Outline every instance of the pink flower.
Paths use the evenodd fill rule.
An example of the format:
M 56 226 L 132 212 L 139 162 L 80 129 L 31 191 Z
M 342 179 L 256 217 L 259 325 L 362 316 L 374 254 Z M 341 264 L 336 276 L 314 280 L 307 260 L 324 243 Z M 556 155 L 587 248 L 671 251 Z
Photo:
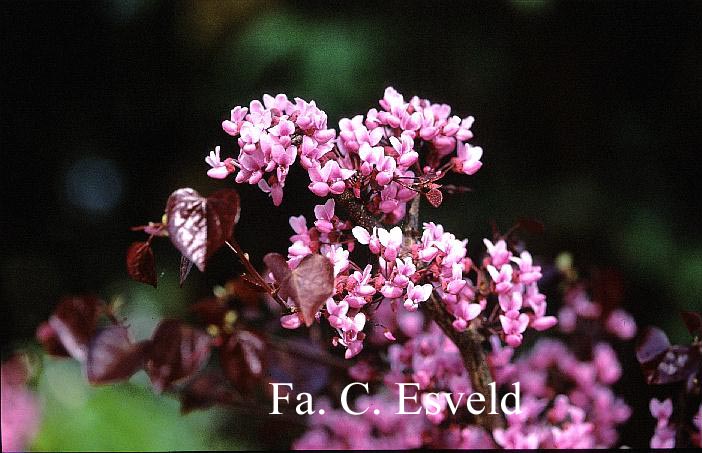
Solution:
M 446 291 L 454 295 L 459 293 L 467 283 L 463 278 L 463 267 L 462 263 L 455 263 L 451 265 L 452 273 L 451 277 L 446 286 Z
M 418 153 L 414 149 L 414 141 L 412 137 L 407 134 L 402 134 L 399 139 L 392 135 L 389 140 L 393 148 L 397 153 L 399 157 L 398 162 L 399 165 L 405 168 L 412 166 L 418 159 Z
M 667 424 L 672 414 L 673 408 L 672 402 L 670 398 L 663 401 L 653 398 L 650 402 L 649 406 L 651 414 L 657 419 L 659 426 Z
M 302 215 L 296 217 L 292 216 L 289 219 L 289 223 L 291 227 L 296 234 L 290 237 L 290 242 L 302 241 L 305 245 L 309 245 L 311 240 L 309 236 L 306 220 L 306 218 Z
M 406 289 L 407 298 L 404 303 L 404 307 L 409 311 L 416 311 L 419 305 L 419 303 L 428 300 L 432 292 L 433 288 L 431 284 L 425 284 L 416 286 L 410 281 L 407 285 L 407 291 Z
M 224 162 L 220 160 L 220 146 L 216 146 L 214 151 L 210 151 L 209 156 L 205 158 L 206 163 L 212 167 L 207 173 L 208 176 L 215 179 L 223 179 L 235 171 L 235 166 L 231 163 L 232 159 L 228 158 Z
M 522 341 L 522 334 L 527 328 L 529 321 L 529 317 L 525 314 L 515 310 L 506 313 L 506 315 L 500 315 L 500 320 L 505 336 L 505 340 L 509 346 L 516 347 L 520 345 Z
M 325 233 L 329 233 L 334 230 L 334 226 L 332 222 L 334 217 L 335 203 L 334 199 L 330 199 L 323 205 L 319 205 L 315 206 L 314 211 L 315 215 L 317 219 L 314 224 L 320 232 Z
M 349 309 L 348 303 L 343 300 L 337 303 L 331 298 L 329 298 L 326 303 L 326 306 L 328 314 L 328 320 L 331 326 L 336 328 L 340 330 L 346 321 L 346 315 Z
M 355 226 L 352 230 L 353 235 L 359 243 L 364 245 L 368 245 L 370 250 L 374 254 L 379 254 L 381 249 L 380 241 L 377 235 L 377 229 L 375 226 L 371 235 L 365 228 L 359 226 Z
M 388 231 L 382 228 L 378 228 L 378 238 L 381 245 L 384 246 L 384 250 L 383 255 L 386 260 L 390 261 L 394 261 L 398 253 L 403 241 L 402 231 L 399 227 L 395 227 Z
M 356 314 L 353 318 L 346 317 L 341 327 L 342 335 L 337 341 L 347 348 L 345 355 L 345 359 L 349 359 L 357 355 L 363 348 L 363 340 L 365 336 L 362 333 L 366 321 L 366 317 L 364 313 L 361 312 Z
M 241 126 L 248 111 L 247 107 L 236 106 L 231 112 L 231 119 L 222 122 L 222 127 L 224 131 L 228 134 L 232 136 L 238 135 Z
M 482 311 L 480 304 L 472 303 L 465 301 L 461 301 L 455 305 L 451 311 L 452 313 L 457 319 L 453 321 L 452 326 L 458 331 L 464 331 L 468 326 L 469 322 L 478 317 Z
M 529 284 L 538 281 L 542 276 L 540 266 L 533 266 L 533 262 L 531 254 L 527 251 L 523 251 L 518 259 L 517 257 L 513 257 L 510 259 L 519 266 L 519 281 L 524 284 Z
M 620 379 L 622 372 L 620 365 L 615 352 L 609 344 L 605 343 L 598 343 L 593 350 L 593 361 L 596 368 L 600 381 L 606 384 L 612 384 Z
M 507 248 L 505 240 L 499 240 L 494 244 L 487 239 L 483 239 L 483 243 L 484 243 L 491 258 L 491 264 L 497 268 L 509 262 L 512 256 L 511 252 Z
M 636 322 L 632 316 L 624 310 L 620 309 L 615 309 L 609 315 L 605 324 L 608 331 L 613 334 L 624 340 L 632 339 L 636 335 L 637 329 Z
M 40 411 L 38 402 L 33 394 L 26 387 L 27 369 L 20 357 L 16 356 L 3 363 L 0 368 L 1 392 L 0 417 L 1 421 L 2 451 L 24 451 L 36 433 L 40 419 Z
M 342 193 L 346 187 L 345 180 L 349 178 L 355 173 L 354 170 L 341 169 L 336 161 L 330 160 L 322 167 L 317 164 L 309 168 L 308 171 L 311 182 L 309 188 L 312 192 L 319 196 L 324 197 L 330 193 L 338 195 Z
M 488 265 L 487 269 L 492 279 L 495 284 L 495 288 L 498 293 L 504 293 L 508 292 L 512 289 L 513 285 L 512 280 L 513 271 L 512 267 L 508 264 L 503 264 L 499 271 L 492 265 Z
M 272 199 L 275 206 L 279 206 L 282 202 L 283 196 L 283 186 L 279 183 L 274 183 L 270 186 L 265 180 L 261 179 L 258 183 L 259 188 L 265 193 L 269 193 Z
M 483 152 L 482 148 L 477 146 L 472 146 L 467 143 L 463 143 L 459 142 L 457 149 L 457 156 L 454 160 L 454 170 L 467 175 L 473 175 L 482 167 L 482 163 L 480 160 L 482 156 Z

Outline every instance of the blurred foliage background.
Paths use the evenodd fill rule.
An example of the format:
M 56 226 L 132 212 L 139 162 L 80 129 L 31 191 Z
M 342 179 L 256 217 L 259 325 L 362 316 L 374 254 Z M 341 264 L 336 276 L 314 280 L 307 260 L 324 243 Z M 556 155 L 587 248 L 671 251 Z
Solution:
M 210 273 L 192 276 L 182 291 L 176 287 L 178 256 L 166 243 L 156 246 L 157 264 L 162 283 L 157 290 L 128 282 L 123 263 L 127 245 L 140 236 L 128 227 L 160 218 L 166 198 L 175 188 L 190 186 L 205 194 L 222 185 L 205 177 L 204 155 L 218 143 L 228 155 L 235 145 L 219 126 L 231 108 L 267 93 L 314 99 L 329 114 L 330 124 L 376 106 L 386 86 L 452 105 L 456 114 L 476 116 L 474 143 L 485 148 L 484 168 L 469 182 L 475 191 L 448 199 L 439 210 L 423 213 L 468 239 L 476 252 L 493 219 L 504 232 L 520 216 L 536 217 L 546 224 L 545 234 L 529 239 L 530 250 L 546 261 L 568 250 L 581 270 L 610 269 L 622 275 L 624 305 L 642 325 L 655 323 L 667 330 L 673 341 L 687 341 L 677 311 L 698 308 L 702 299 L 702 166 L 699 155 L 702 142 L 702 2 L 562 2 L 543 0 L 472 2 L 333 2 L 104 0 L 94 2 L 4 2 L 1 9 L 2 93 L 2 254 L 0 284 L 3 313 L 2 354 L 31 343 L 36 326 L 47 317 L 61 295 L 91 292 L 124 303 L 138 332 L 145 337 L 161 316 L 185 313 L 187 305 L 232 274 L 236 261 L 225 253 L 218 255 Z M 217 410 L 180 418 L 175 401 L 153 396 L 139 385 L 139 377 L 121 387 L 87 389 L 75 367 L 49 361 L 37 384 L 47 411 L 36 449 L 190 449 L 245 445 Z M 285 250 L 289 233 L 287 217 L 301 213 L 310 216 L 315 200 L 301 177 L 291 177 L 283 206 L 278 210 L 256 187 L 240 187 L 244 206 L 237 235 L 257 263 L 265 252 Z M 628 396 L 647 391 L 636 376 L 622 386 Z M 645 401 L 639 397 L 634 409 L 645 411 Z M 632 362 L 624 364 L 632 376 L 638 373 Z M 631 428 L 627 439 L 636 446 Z

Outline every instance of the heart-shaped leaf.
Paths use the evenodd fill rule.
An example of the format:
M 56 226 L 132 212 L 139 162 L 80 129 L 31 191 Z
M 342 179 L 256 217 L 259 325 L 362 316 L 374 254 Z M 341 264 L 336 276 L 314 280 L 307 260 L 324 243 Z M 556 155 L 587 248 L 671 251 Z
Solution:
M 314 342 L 306 338 L 287 337 L 284 342 L 285 348 L 269 347 L 267 353 L 267 362 L 271 365 L 266 369 L 269 382 L 288 382 L 293 384 L 292 394 L 303 392 L 316 394 L 324 388 L 328 383 L 331 367 L 320 360 L 314 359 L 322 357 L 330 361 L 341 360 L 336 357 L 328 354 L 326 346 Z M 271 385 L 266 390 L 271 391 Z
M 216 297 L 208 297 L 200 300 L 196 303 L 190 306 L 190 310 L 196 314 L 202 321 L 206 325 L 212 325 L 221 326 L 228 310 L 227 304 L 222 300 Z
M 292 272 L 289 267 L 285 258 L 281 254 L 275 253 L 269 253 L 264 256 L 263 260 L 268 269 L 273 275 L 280 288 L 283 292 L 282 282 L 287 281 L 289 278 Z M 290 296 L 279 291 L 280 296 L 285 300 Z
M 702 316 L 699 312 L 686 311 L 682 311 L 681 316 L 687 328 L 691 335 L 696 336 L 702 336 Z
M 525 217 L 518 217 L 518 227 L 530 233 L 535 234 L 543 234 L 545 227 L 543 223 L 537 219 Z
M 128 273 L 131 278 L 137 281 L 157 287 L 157 281 L 154 256 L 152 248 L 148 242 L 135 242 L 128 248 L 126 259 Z
M 174 383 L 190 377 L 202 367 L 208 359 L 211 345 L 211 339 L 206 333 L 175 320 L 164 320 L 159 325 L 154 333 L 146 354 L 145 369 L 156 391 L 160 392 L 168 388 Z
M 235 225 L 238 223 L 240 216 L 240 201 L 238 193 L 232 189 L 222 189 L 210 195 L 207 199 L 208 231 L 208 258 L 227 241 L 232 237 Z
M 249 331 L 240 331 L 236 334 L 231 336 L 220 352 L 220 360 L 223 371 L 225 375 L 233 384 L 235 388 L 241 392 L 248 392 L 253 390 L 259 382 L 264 370 L 264 359 L 265 343 L 263 339 L 257 335 Z
M 236 400 L 236 395 L 223 375 L 219 372 L 213 370 L 200 372 L 188 383 L 180 393 L 181 405 L 181 413 L 186 414 L 195 409 L 202 409 L 210 407 L 216 404 L 233 404 Z
M 240 214 L 240 206 L 238 194 L 233 189 L 224 189 L 217 192 L 208 198 L 203 197 L 193 189 L 183 188 L 172 193 L 168 200 L 166 208 L 167 224 L 170 239 L 183 256 L 194 263 L 200 271 L 204 271 L 207 261 L 232 235 Z
M 285 300 L 290 297 L 300 310 L 308 327 L 314 322 L 315 316 L 326 300 L 334 294 L 334 268 L 328 258 L 318 254 L 305 256 L 294 270 L 290 270 L 282 255 L 271 253 L 264 256 L 264 261 L 276 279 L 279 285 L 279 294 Z
M 99 314 L 101 310 L 101 301 L 94 297 L 67 297 L 60 303 L 49 320 L 49 325 L 54 331 L 63 346 L 73 358 L 81 362 L 86 361 L 88 345 L 95 331 Z
M 656 327 L 648 327 L 636 346 L 636 357 L 640 364 L 644 364 L 650 362 L 667 350 L 670 346 L 670 342 L 666 334 L 660 329 Z
M 677 382 L 685 381 L 699 371 L 700 367 L 700 352 L 698 348 L 676 345 L 669 348 L 655 360 L 648 362 L 642 367 L 644 375 L 649 384 L 669 384 Z
M 100 330 L 93 338 L 89 346 L 86 365 L 87 378 L 91 384 L 102 384 L 124 380 L 129 378 L 142 366 L 143 360 L 144 345 L 140 343 L 134 344 L 130 339 L 127 329 L 123 326 L 113 325 Z

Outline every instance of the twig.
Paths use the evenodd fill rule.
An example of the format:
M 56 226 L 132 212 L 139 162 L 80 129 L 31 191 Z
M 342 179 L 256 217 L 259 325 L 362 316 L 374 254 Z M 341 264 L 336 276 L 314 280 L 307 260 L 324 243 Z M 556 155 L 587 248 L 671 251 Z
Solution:
M 238 243 L 233 239 L 230 244 L 229 240 L 224 242 L 237 256 L 244 265 L 248 273 L 254 277 L 258 282 L 272 297 L 281 307 L 286 312 L 289 308 L 287 305 L 280 297 L 277 293 L 276 289 L 270 286 L 255 268 L 245 254 Z
M 482 345 L 484 338 L 473 327 L 461 332 L 456 331 L 452 324 L 452 317 L 444 305 L 433 292 L 431 298 L 422 304 L 423 308 L 437 324 L 445 334 L 458 348 L 471 381 L 473 391 L 481 393 L 486 401 L 490 401 L 490 385 L 493 381 Z M 405 220 L 403 245 L 406 247 L 411 246 L 419 232 L 419 206 L 421 198 L 416 196 L 412 201 Z M 476 423 L 489 431 L 503 426 L 503 420 L 499 414 L 489 414 L 486 409 L 482 414 L 476 415 Z

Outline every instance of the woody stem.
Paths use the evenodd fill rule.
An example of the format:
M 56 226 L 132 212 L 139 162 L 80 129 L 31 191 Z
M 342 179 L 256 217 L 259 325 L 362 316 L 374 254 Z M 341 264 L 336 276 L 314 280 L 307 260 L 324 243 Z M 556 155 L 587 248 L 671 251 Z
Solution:
M 453 318 L 437 295 L 432 293 L 431 298 L 422 304 L 423 309 L 442 330 L 445 334 L 458 348 L 471 381 L 473 391 L 482 394 L 486 403 L 490 400 L 490 384 L 494 382 L 489 369 L 483 347 L 484 337 L 472 326 L 462 332 L 456 331 L 453 326 Z M 417 196 L 412 201 L 406 215 L 403 231 L 404 236 L 403 243 L 406 250 L 415 242 L 419 235 L 419 208 L 421 197 Z M 476 416 L 476 423 L 490 432 L 494 429 L 504 426 L 504 422 L 499 414 L 490 414 L 487 407 L 482 413 Z

